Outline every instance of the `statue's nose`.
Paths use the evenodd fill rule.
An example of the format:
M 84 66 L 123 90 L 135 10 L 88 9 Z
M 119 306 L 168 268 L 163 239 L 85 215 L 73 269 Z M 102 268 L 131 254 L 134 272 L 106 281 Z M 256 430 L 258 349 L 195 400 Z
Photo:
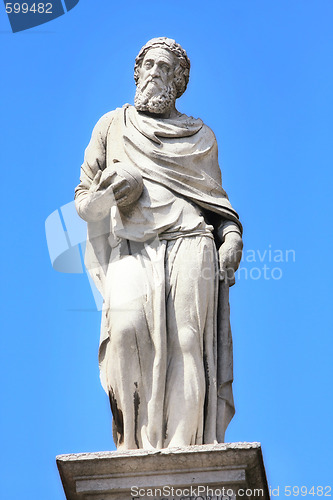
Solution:
M 156 65 L 152 66 L 152 67 L 150 71 L 150 76 L 153 77 L 159 76 L 159 73 L 157 65 Z

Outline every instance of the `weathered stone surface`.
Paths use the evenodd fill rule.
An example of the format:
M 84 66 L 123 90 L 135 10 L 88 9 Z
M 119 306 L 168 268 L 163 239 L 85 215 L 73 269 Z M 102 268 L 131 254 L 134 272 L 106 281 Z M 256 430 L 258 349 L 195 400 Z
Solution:
M 229 316 L 229 288 L 234 282 L 234 273 L 240 261 L 242 248 L 241 225 L 222 185 L 215 134 L 202 121 L 181 113 L 176 108 L 176 100 L 185 90 L 189 79 L 190 63 L 185 50 L 173 40 L 161 37 L 149 41 L 137 55 L 134 72 L 137 89 L 133 106 L 128 104 L 104 115 L 95 126 L 81 169 L 80 184 L 76 187 L 75 202 L 79 215 L 88 222 L 88 236 L 86 250 L 86 264 L 92 278 L 104 299 L 99 356 L 99 364 L 102 384 L 110 400 L 113 417 L 113 435 L 118 449 L 152 449 L 223 442 L 225 431 L 234 413 L 232 343 Z
M 260 443 L 231 443 L 230 444 L 200 445 L 178 448 L 171 448 L 153 451 L 144 450 L 72 454 L 58 456 L 57 461 L 67 500 L 128 500 L 136 498 L 145 499 L 193 499 L 215 500 L 221 498 L 269 499 L 269 495 Z

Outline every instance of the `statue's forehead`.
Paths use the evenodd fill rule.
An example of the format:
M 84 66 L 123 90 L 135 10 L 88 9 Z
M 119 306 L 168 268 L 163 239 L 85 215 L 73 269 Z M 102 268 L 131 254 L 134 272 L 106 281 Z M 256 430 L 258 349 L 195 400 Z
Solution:
M 170 64 L 174 64 L 174 55 L 168 50 L 160 47 L 157 47 L 149 49 L 144 58 L 144 61 L 147 60 L 151 59 L 161 61 L 163 61 Z

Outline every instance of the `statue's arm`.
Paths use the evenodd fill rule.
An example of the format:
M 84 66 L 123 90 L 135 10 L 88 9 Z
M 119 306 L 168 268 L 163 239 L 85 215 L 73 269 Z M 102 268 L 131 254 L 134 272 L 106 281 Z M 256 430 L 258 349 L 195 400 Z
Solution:
M 86 149 L 84 157 L 84 161 L 81 167 L 80 183 L 75 190 L 75 206 L 80 217 L 89 222 L 101 220 L 107 216 L 114 199 L 111 183 L 108 179 L 113 174 L 106 171 L 106 141 L 108 130 L 113 118 L 113 111 L 103 116 L 97 123 L 93 130 L 91 139 Z
M 241 237 L 241 231 L 239 227 L 235 222 L 228 220 L 223 220 L 217 230 L 218 235 L 221 242 L 222 243 L 224 243 L 226 236 L 231 233 L 235 233 Z
M 219 251 L 219 256 L 220 274 L 221 280 L 226 280 L 230 286 L 235 283 L 234 272 L 238 269 L 242 255 L 243 246 L 241 225 L 231 220 L 222 218 L 213 225 L 216 227 L 217 239 L 220 243 Z M 222 187 L 222 178 L 221 171 L 219 167 L 218 156 L 218 148 L 215 134 L 207 125 L 205 131 L 207 135 L 210 134 L 211 140 L 214 145 L 211 149 L 212 160 L 210 161 L 211 169 L 209 173 L 214 180 Z M 223 190 L 226 199 L 232 209 L 226 192 Z M 235 214 L 237 218 L 236 211 Z
M 219 249 L 220 276 L 222 280 L 227 280 L 230 286 L 235 283 L 234 273 L 238 269 L 242 255 L 243 244 L 241 232 L 239 226 L 235 223 L 231 221 L 225 220 L 220 225 L 217 231 L 219 239 L 222 243 Z

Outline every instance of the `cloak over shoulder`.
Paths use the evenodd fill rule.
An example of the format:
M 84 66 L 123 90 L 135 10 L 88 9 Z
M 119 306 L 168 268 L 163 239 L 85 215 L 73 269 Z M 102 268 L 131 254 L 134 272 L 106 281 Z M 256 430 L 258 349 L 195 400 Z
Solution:
M 215 135 L 201 120 L 183 115 L 169 119 L 154 118 L 139 112 L 128 104 L 104 116 L 100 121 L 103 125 L 102 135 L 105 135 L 106 149 L 104 162 L 85 162 L 81 169 L 81 182 L 76 191 L 76 197 L 80 197 L 82 190 L 87 191 L 98 170 L 110 167 L 118 162 L 131 165 L 139 170 L 143 178 L 163 185 L 200 206 L 211 216 L 211 223 L 217 226 L 224 220 L 233 221 L 242 230 L 238 215 L 231 205 L 226 193 L 222 187 L 221 174 L 218 163 L 218 150 Z M 88 237 L 86 257 L 86 263 L 98 288 L 103 295 L 104 278 L 110 255 L 111 248 L 108 239 L 113 224 L 122 219 L 117 207 L 113 207 L 113 214 L 100 221 L 88 224 Z

